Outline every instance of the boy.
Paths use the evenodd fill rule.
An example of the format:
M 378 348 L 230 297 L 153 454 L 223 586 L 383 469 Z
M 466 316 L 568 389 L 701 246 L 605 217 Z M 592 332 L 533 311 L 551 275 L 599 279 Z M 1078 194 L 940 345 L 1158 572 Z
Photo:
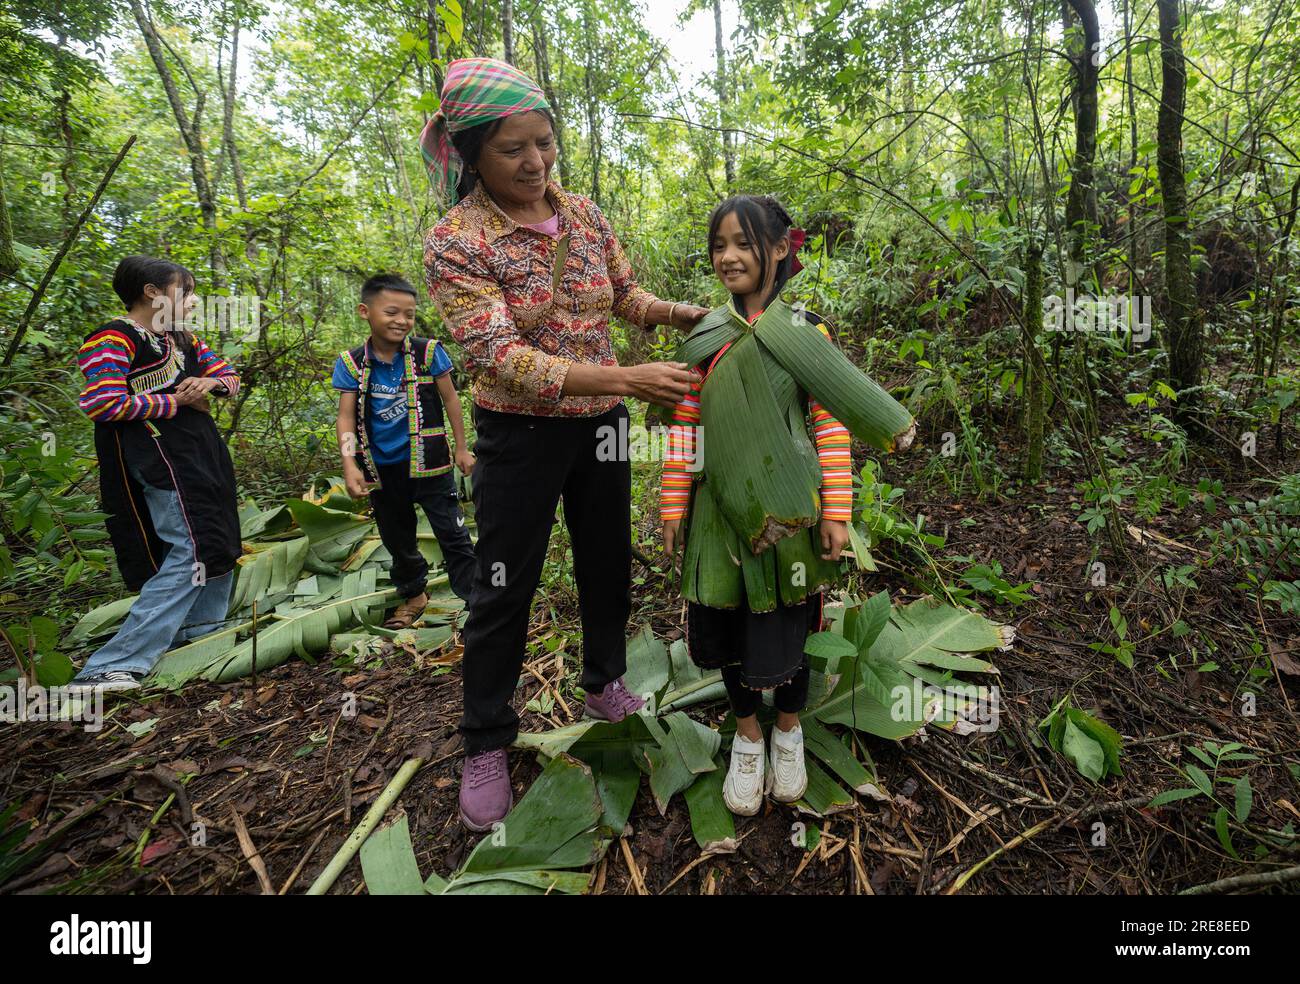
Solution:
M 439 341 L 409 335 L 415 324 L 416 290 L 399 275 L 380 274 L 364 282 L 357 313 L 370 325 L 370 337 L 360 346 L 340 354 L 333 369 L 332 386 L 341 393 L 336 427 L 342 458 L 343 476 L 349 495 L 359 499 L 369 493 L 381 540 L 392 557 L 390 577 L 402 601 L 384 627 L 407 628 L 426 611 L 428 565 L 418 548 L 416 502 L 424 509 L 443 554 L 452 592 L 468 602 L 476 564 L 474 548 L 458 504 L 444 424 L 444 406 L 448 409 L 455 444 L 454 465 L 468 475 L 476 458 L 466 447 L 460 402 L 451 378 L 452 363 Z

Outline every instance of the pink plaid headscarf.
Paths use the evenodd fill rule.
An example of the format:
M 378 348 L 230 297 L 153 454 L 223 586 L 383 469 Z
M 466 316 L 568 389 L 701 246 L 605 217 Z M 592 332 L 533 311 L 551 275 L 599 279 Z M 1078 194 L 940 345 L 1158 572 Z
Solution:
M 441 93 L 441 105 L 420 135 L 420 146 L 436 196 L 444 210 L 458 202 L 457 190 L 464 163 L 451 140 L 451 135 L 483 123 L 521 113 L 550 107 L 541 89 L 527 76 L 506 62 L 488 58 L 456 59 L 449 64 Z

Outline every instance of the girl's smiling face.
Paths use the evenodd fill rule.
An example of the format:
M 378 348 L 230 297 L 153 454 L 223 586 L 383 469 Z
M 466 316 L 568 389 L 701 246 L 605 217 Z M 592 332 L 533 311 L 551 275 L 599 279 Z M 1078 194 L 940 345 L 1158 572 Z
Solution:
M 759 251 L 764 245 L 753 241 L 743 228 L 735 212 L 730 212 L 721 218 L 713 241 L 710 245 L 712 263 L 715 273 L 729 292 L 742 298 L 764 297 L 770 290 L 775 278 L 777 265 L 789 251 L 788 239 L 783 238 L 772 249 L 766 265 L 766 276 L 762 276 Z

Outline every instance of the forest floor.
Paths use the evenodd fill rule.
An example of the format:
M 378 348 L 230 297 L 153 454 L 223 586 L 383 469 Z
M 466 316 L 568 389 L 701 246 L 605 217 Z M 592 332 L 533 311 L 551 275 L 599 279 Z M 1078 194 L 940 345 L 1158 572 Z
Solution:
M 1001 720 L 997 731 L 961 736 L 937 730 L 897 743 L 867 743 L 890 802 L 859 798 L 852 809 L 817 820 L 770 802 L 756 818 L 737 818 L 737 853 L 702 856 L 680 796 L 661 817 L 643 783 L 625 836 L 591 869 L 593 893 L 1166 893 L 1275 866 L 1284 846 L 1263 866 L 1246 827 L 1234 827 L 1233 857 L 1214 830 L 1215 805 L 1205 796 L 1147 809 L 1156 793 L 1190 784 L 1174 767 L 1194 762 L 1184 749 L 1203 741 L 1240 743 L 1250 762 L 1223 763 L 1218 780 L 1249 774 L 1254 795 L 1249 830 L 1279 830 L 1300 819 L 1297 652 L 1300 635 L 1294 620 L 1271 619 L 1263 636 L 1229 569 L 1198 570 L 1198 587 L 1174 598 L 1151 575 L 1124 577 L 1122 587 L 1092 587 L 1087 580 L 1091 547 L 1065 487 L 1001 502 L 908 491 L 907 507 L 949 538 L 945 552 L 1001 562 L 1007 581 L 1033 581 L 1030 603 L 985 612 L 1017 627 L 1015 648 L 998 654 Z M 477 842 L 457 821 L 460 692 L 459 649 L 454 638 L 448 652 L 430 655 L 399 649 L 364 668 L 295 661 L 233 684 L 191 683 L 183 691 L 118 701 L 97 735 L 68 724 L 28 724 L 9 739 L 0 771 L 0 802 L 21 803 L 19 817 L 38 820 L 31 842 L 62 830 L 50 853 L 0 892 L 295 893 L 306 889 L 404 761 L 422 748 L 433 753 L 400 797 L 422 873 L 451 874 Z M 1123 734 L 1123 776 L 1093 784 L 1041 741 L 1038 724 L 1065 694 Z M 1103 558 L 1113 573 L 1150 571 L 1191 560 L 1205 516 L 1191 509 L 1141 527 L 1159 538 L 1128 533 L 1129 558 Z M 1216 669 L 1192 668 L 1167 633 L 1140 647 L 1131 671 L 1089 644 L 1108 637 L 1110 604 L 1120 604 L 1137 639 L 1181 617 L 1217 645 Z M 648 622 L 664 638 L 680 634 L 681 608 L 662 587 L 662 575 L 645 570 L 632 629 Z M 578 638 L 576 609 L 553 601 L 535 610 L 534 640 L 558 629 Z M 518 710 L 557 676 L 555 656 L 548 652 L 532 661 L 515 696 Z M 540 770 L 532 753 L 513 752 L 510 763 L 517 800 Z M 559 701 L 549 718 L 523 712 L 523 731 L 542 731 L 571 720 Z M 867 587 L 914 596 L 917 591 L 894 573 L 871 575 Z M 365 891 L 355 860 L 332 889 L 349 895 Z M 819 825 L 822 835 L 812 852 L 796 845 L 796 823 Z M 1250 644 L 1264 638 L 1292 674 L 1278 673 Z M 1252 665 L 1271 670 L 1253 678 L 1254 715 L 1242 695 Z M 344 690 L 357 694 L 358 714 L 344 718 L 339 697 Z M 1256 497 L 1260 490 L 1225 472 L 1238 495 Z M 725 709 L 716 705 L 690 713 L 718 724 Z M 254 849 L 266 868 L 264 883 L 247 857 Z M 193 845 L 194 821 L 201 821 L 206 843 Z M 1215 794 L 1233 810 L 1231 786 Z

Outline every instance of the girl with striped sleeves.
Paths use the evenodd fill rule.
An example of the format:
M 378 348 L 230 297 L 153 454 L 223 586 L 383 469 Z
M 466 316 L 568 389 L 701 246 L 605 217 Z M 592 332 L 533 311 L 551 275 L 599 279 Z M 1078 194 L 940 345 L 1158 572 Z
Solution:
M 239 377 L 235 369 L 182 326 L 195 300 L 193 275 L 179 264 L 144 256 L 128 256 L 117 266 L 112 283 L 127 312 L 90 333 L 79 350 L 78 363 L 86 382 L 78 403 L 94 424 L 102 504 L 118 567 L 128 588 L 140 593 L 120 631 L 91 657 L 71 685 L 76 688 L 115 691 L 136 689 L 168 648 L 214 630 L 226 616 L 235 563 L 241 552 L 233 464 L 210 414 L 209 397 L 228 398 L 238 393 Z
M 807 702 L 810 668 L 804 650 L 806 636 L 821 629 L 822 596 L 817 594 L 796 605 L 779 604 L 775 611 L 755 612 L 746 607 L 726 610 L 688 601 L 686 637 L 691 660 L 704 669 L 720 669 L 737 725 L 722 795 L 729 809 L 740 816 L 757 814 L 767 791 L 779 802 L 795 802 L 806 790 L 807 776 L 799 714 Z M 735 310 L 753 324 L 799 267 L 795 254 L 802 243 L 802 231 L 794 228 L 786 210 L 774 197 L 741 195 L 724 200 L 710 218 L 709 247 L 714 272 L 731 294 Z M 814 399 L 807 399 L 808 417 L 821 468 L 819 537 L 824 561 L 838 561 L 849 539 L 852 499 L 850 433 Z M 674 412 L 662 477 L 661 512 L 665 550 L 670 558 L 683 543 L 682 525 L 688 509 L 693 476 L 698 470 L 696 432 L 701 420 L 701 382 L 726 352 L 725 348 L 706 365 L 695 367 L 696 381 Z M 772 690 L 776 717 L 769 756 L 757 717 L 763 690 Z M 820 318 L 805 311 L 804 316 L 829 335 Z

